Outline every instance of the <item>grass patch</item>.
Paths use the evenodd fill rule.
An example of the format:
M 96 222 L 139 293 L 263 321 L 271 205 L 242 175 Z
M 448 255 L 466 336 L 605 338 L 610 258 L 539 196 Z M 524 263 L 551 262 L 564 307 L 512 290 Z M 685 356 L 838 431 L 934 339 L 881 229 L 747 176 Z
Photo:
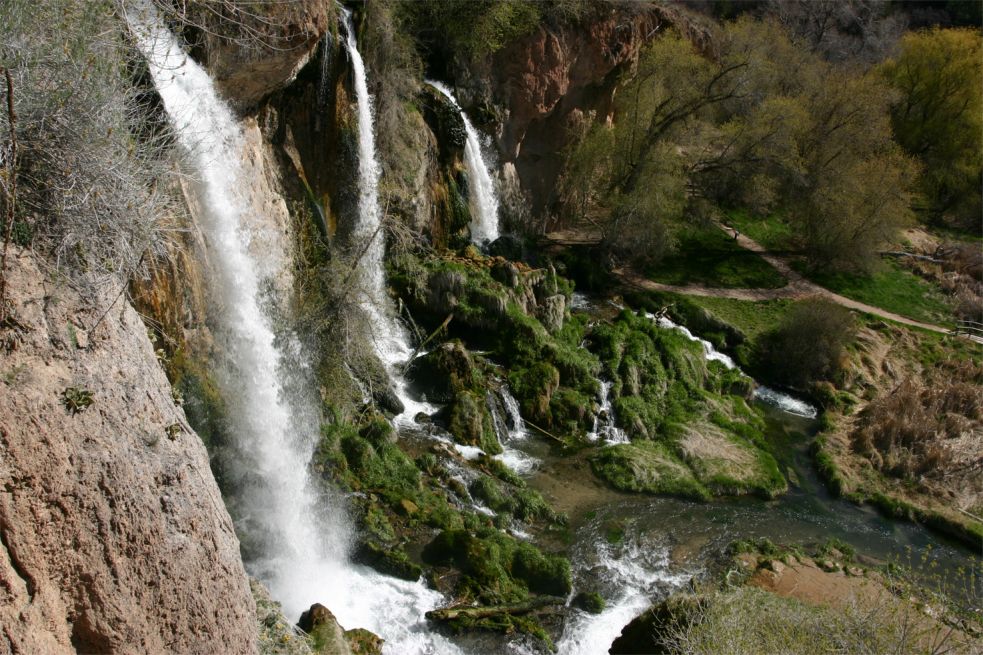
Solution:
M 624 491 L 676 496 L 698 500 L 709 500 L 711 496 L 709 491 L 697 481 L 689 467 L 678 459 L 670 450 L 659 442 L 641 441 L 633 444 L 621 444 L 604 448 L 591 458 L 591 465 L 596 475 L 615 488 Z
M 814 282 L 834 292 L 855 300 L 916 320 L 953 326 L 953 312 L 944 295 L 928 282 L 901 268 L 895 262 L 882 262 L 872 274 L 828 273 L 808 271 L 803 261 L 793 261 L 793 267 Z
M 793 232 L 791 226 L 775 214 L 765 217 L 753 216 L 745 209 L 733 209 L 726 212 L 727 224 L 737 229 L 770 251 L 788 250 L 791 246 L 793 241 Z
M 785 299 L 758 301 L 751 301 L 723 298 L 691 296 L 686 300 L 705 309 L 724 322 L 740 330 L 749 340 L 753 340 L 761 334 L 768 331 L 780 323 L 794 305 L 796 301 Z
M 649 278 L 662 283 L 677 285 L 697 283 L 711 287 L 732 288 L 780 288 L 787 282 L 775 269 L 758 255 L 739 246 L 732 237 L 715 227 L 706 229 L 691 229 L 681 232 L 677 250 L 646 271 Z

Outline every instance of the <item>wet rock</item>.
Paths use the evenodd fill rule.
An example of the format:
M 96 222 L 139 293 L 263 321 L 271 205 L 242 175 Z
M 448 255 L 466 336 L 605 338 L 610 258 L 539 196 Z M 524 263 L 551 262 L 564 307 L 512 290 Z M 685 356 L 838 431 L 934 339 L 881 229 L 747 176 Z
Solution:
M 387 412 L 394 415 L 400 414 L 404 411 L 405 407 L 392 386 L 388 386 L 381 389 L 376 390 L 373 397 L 378 407 Z
M 675 595 L 654 606 L 633 620 L 623 628 L 621 634 L 613 642 L 608 652 L 612 655 L 660 655 L 671 652 L 665 640 L 667 630 L 678 626 L 683 627 L 688 623 L 690 614 L 699 601 L 699 597 L 688 595 Z
M 561 294 L 556 294 L 546 298 L 540 307 L 539 312 L 539 316 L 540 320 L 546 329 L 554 334 L 562 328 L 565 316 L 566 300 L 565 296 Z
M 506 233 L 488 245 L 488 253 L 493 256 L 499 256 L 511 261 L 520 261 L 523 259 L 524 249 L 523 243 L 520 237 Z
M 327 607 L 315 602 L 309 609 L 303 612 L 297 625 L 302 630 L 310 635 L 320 646 L 317 652 L 321 655 L 353 655 L 354 651 L 350 648 L 345 632 L 338 623 L 332 612 Z
M 592 614 L 600 614 L 605 608 L 606 604 L 603 598 L 597 592 L 580 592 L 574 598 L 572 602 L 573 606 L 583 610 Z

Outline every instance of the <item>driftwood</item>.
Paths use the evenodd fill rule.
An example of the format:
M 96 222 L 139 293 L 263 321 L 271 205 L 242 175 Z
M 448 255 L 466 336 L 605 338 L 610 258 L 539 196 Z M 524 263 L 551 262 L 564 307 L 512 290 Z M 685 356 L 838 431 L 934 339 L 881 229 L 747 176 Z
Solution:
M 404 365 L 402 370 L 404 374 L 408 368 L 416 358 L 419 352 L 436 336 L 443 330 L 446 328 L 453 318 L 454 314 L 452 312 L 442 323 L 439 327 L 435 330 L 415 348 L 410 357 Z
M 883 256 L 902 257 L 908 257 L 930 262 L 931 263 L 940 264 L 944 263 L 944 261 L 931 256 L 912 253 L 901 251 L 881 251 L 879 254 Z
M 523 418 L 524 422 L 538 431 L 552 438 L 561 443 L 566 443 L 564 440 L 532 422 L 527 419 Z
M 550 596 L 537 597 L 523 603 L 510 605 L 488 606 L 471 606 L 449 607 L 428 611 L 425 615 L 428 620 L 439 621 L 451 621 L 462 618 L 473 619 L 484 619 L 504 615 L 515 616 L 533 613 L 554 612 L 566 604 L 563 598 Z

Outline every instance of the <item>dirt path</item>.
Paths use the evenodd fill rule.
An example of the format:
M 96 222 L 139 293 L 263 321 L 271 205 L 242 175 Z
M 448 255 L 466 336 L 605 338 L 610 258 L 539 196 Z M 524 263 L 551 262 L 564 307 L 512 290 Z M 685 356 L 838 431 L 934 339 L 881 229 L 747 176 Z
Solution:
M 822 297 L 845 307 L 870 314 L 902 324 L 944 334 L 953 333 L 950 329 L 942 326 L 914 320 L 880 308 L 857 301 L 835 293 L 808 280 L 792 268 L 786 260 L 771 253 L 758 243 L 743 234 L 739 234 L 737 240 L 738 245 L 759 255 L 787 279 L 786 286 L 776 289 L 736 289 L 707 287 L 703 285 L 670 285 L 651 281 L 632 271 L 619 268 L 613 272 L 628 284 L 641 289 L 709 297 L 716 297 L 755 301 L 778 299 L 800 299 L 810 297 Z M 734 230 L 717 222 L 719 229 L 732 234 Z

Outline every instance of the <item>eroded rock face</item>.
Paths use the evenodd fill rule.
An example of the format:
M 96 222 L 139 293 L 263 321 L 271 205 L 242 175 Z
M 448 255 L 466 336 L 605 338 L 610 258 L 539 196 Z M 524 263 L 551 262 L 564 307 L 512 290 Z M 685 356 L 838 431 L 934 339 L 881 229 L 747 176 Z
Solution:
M 47 280 L 30 255 L 17 251 L 8 260 L 8 286 L 16 322 L 0 329 L 0 536 L 0 653 L 118 652 L 245 653 L 256 652 L 255 607 L 240 558 L 238 541 L 209 467 L 207 452 L 176 404 L 145 327 L 124 297 L 106 311 L 118 292 L 108 288 L 95 303 L 83 301 L 73 289 Z
M 551 26 L 546 24 L 502 49 L 477 66 L 458 65 L 455 71 L 459 84 L 466 90 L 462 99 L 469 105 L 493 105 L 504 109 L 505 115 L 497 117 L 503 129 L 498 141 L 504 165 L 513 164 L 523 188 L 531 199 L 533 215 L 539 215 L 552 199 L 554 186 L 562 165 L 564 149 L 585 112 L 596 111 L 601 116 L 609 115 L 618 76 L 636 61 L 643 47 L 672 25 L 703 48 L 708 47 L 709 35 L 673 7 L 643 3 L 622 3 L 601 7 L 581 24 Z
M 187 10 L 190 24 L 205 28 L 193 30 L 192 40 L 201 44 L 193 51 L 208 69 L 221 93 L 234 105 L 240 109 L 252 107 L 267 95 L 287 85 L 307 61 L 327 30 L 332 13 L 333 3 L 322 0 L 292 0 L 288 2 L 253 3 L 224 3 L 218 6 L 191 5 Z

